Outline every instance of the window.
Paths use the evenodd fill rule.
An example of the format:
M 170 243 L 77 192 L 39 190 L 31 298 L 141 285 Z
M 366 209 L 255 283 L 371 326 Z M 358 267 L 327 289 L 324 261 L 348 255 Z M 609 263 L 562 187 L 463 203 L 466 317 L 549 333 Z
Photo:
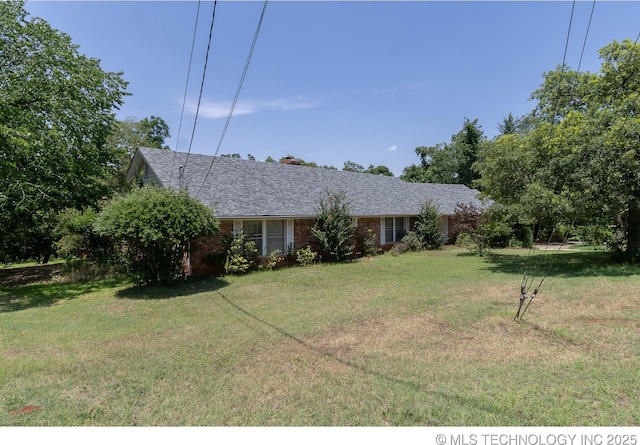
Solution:
M 260 251 L 262 244 L 262 221 L 244 221 L 242 226 L 242 230 L 245 236 L 245 241 L 254 241 Z
M 384 219 L 384 243 L 399 242 L 403 238 L 406 233 L 405 218 L 403 217 L 388 217 Z
M 266 255 L 267 255 L 277 249 L 279 249 L 281 253 L 286 253 L 285 244 L 285 220 L 266 220 Z
M 238 231 L 241 227 L 247 241 L 254 241 L 261 256 L 266 256 L 278 248 L 284 255 L 287 251 L 286 246 L 287 244 L 288 232 L 293 232 L 293 221 L 281 220 L 244 220 L 244 221 L 235 221 L 234 226 Z M 288 229 L 288 223 L 292 228 Z M 292 235 L 288 237 L 292 238 Z

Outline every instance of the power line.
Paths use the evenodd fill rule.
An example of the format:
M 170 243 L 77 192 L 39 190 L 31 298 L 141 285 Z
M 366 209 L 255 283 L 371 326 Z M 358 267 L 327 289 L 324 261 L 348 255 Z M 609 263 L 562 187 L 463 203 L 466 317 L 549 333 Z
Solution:
M 583 41 L 583 44 L 577 70 L 579 73 L 581 66 L 583 57 L 587 41 L 587 39 L 590 29 L 596 3 L 596 0 L 594 0 L 592 4 L 592 6 L 588 23 L 587 28 L 585 33 L 585 37 Z
M 524 312 L 521 314 L 520 312 L 526 299 L 530 300 L 525 308 L 525 312 L 533 299 L 537 294 L 546 277 L 547 271 L 534 290 L 533 294 L 529 298 L 529 292 L 534 281 L 537 277 L 534 275 L 529 278 L 528 275 L 529 264 L 531 259 L 533 250 L 536 246 L 532 246 L 529 250 L 524 266 L 523 275 L 520 290 L 519 306 L 513 321 L 523 318 Z M 566 68 L 566 60 L 569 44 L 575 9 L 575 0 L 573 0 L 572 5 L 567 34 L 565 44 L 562 63 L 558 79 L 558 86 L 559 88 Z M 553 130 L 558 112 L 559 105 L 557 100 L 553 109 L 547 142 L 547 145 L 550 145 Z M 546 254 L 547 249 L 555 232 L 555 226 L 551 233 L 543 254 L 543 259 Z M 541 221 L 546 213 L 546 207 L 542 210 Z
M 611 92 L 611 105 L 616 99 L 617 95 L 622 93 L 623 86 L 629 79 L 633 78 L 636 74 L 635 72 L 629 72 L 626 77 L 622 78 L 618 87 L 618 88 Z M 534 293 L 520 316 L 520 320 L 522 318 L 531 303 L 552 267 L 556 258 L 554 256 L 539 284 L 534 291 Z M 585 40 L 583 44 L 582 53 L 583 53 L 592 18 L 595 5 L 595 0 L 594 0 L 589 21 L 589 25 L 585 36 Z M 621 125 L 617 128 L 621 134 L 626 124 L 630 114 L 624 114 Z M 577 181 L 577 177 L 574 177 L 568 192 L 570 196 Z M 630 55 L 631 59 L 635 58 L 639 51 L 635 51 Z M 596 150 L 600 151 L 604 150 L 604 147 L 599 144 Z M 635 46 L 640 38 L 640 33 L 639 33 L 635 40 L 634 45 Z M 585 153 L 582 157 L 588 161 L 589 153 Z M 522 302 L 514 319 L 518 318 L 522 304 Z M 524 271 L 523 284 L 526 284 L 526 270 Z M 563 243 L 561 243 L 558 249 L 558 251 L 562 248 Z M 580 61 L 582 61 L 582 54 L 581 55 Z M 631 62 L 629 66 L 633 66 Z
M 187 153 L 187 156 L 183 165 L 182 169 L 183 173 L 185 171 L 192 146 L 196 128 L 204 86 L 206 75 L 211 44 L 216 12 L 217 0 L 214 3 L 209 33 L 204 65 L 202 77 L 198 99 L 191 136 Z
M 187 96 L 194 50 L 197 31 L 199 18 L 200 8 L 201 3 L 199 0 L 198 2 L 195 21 L 190 54 L 188 66 L 187 75 L 180 118 L 173 159 L 170 177 L 169 188 L 172 184 L 173 172 L 175 165 L 175 161 L 178 150 L 179 143 L 185 108 Z M 182 185 L 180 182 L 180 187 Z
M 245 64 L 229 113 L 215 152 L 206 174 L 198 191 L 195 196 L 197 198 L 202 190 L 207 179 L 212 169 L 215 160 L 220 149 L 228 128 L 239 96 L 248 70 L 252 56 L 263 21 L 268 3 L 268 0 L 266 0 L 264 3 L 249 52 Z

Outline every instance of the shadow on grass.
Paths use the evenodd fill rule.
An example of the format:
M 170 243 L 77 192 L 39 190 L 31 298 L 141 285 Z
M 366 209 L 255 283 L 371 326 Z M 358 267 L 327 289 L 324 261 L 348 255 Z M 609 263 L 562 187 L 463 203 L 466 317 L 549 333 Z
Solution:
M 486 257 L 487 270 L 495 273 L 516 274 L 522 274 L 525 268 L 531 273 L 553 277 L 569 278 L 584 277 L 625 277 L 640 274 L 640 264 L 617 263 L 612 261 L 610 255 L 606 252 L 600 251 L 592 252 L 576 250 L 560 251 L 551 249 L 547 251 L 532 251 L 528 253 L 524 250 L 516 253 L 494 252 Z
M 141 300 L 150 299 L 167 299 L 192 295 L 204 292 L 215 291 L 227 286 L 228 283 L 222 278 L 217 277 L 191 278 L 185 281 L 177 283 L 172 286 L 135 286 L 120 290 L 115 293 L 117 298 Z
M 518 419 L 522 424 L 526 424 L 526 418 L 518 415 L 502 406 L 476 398 L 453 393 L 425 388 L 431 382 L 418 382 L 383 373 L 372 369 L 366 366 L 341 357 L 327 350 L 313 345 L 297 337 L 283 329 L 263 319 L 243 308 L 229 299 L 222 292 L 216 291 L 222 300 L 241 314 L 263 325 L 300 345 L 312 353 L 339 364 L 350 368 L 365 375 L 406 387 L 414 391 L 437 397 L 447 401 L 505 418 Z M 404 425 L 423 425 L 427 423 L 433 423 L 433 419 L 429 419 L 417 409 L 414 411 L 404 411 L 396 413 L 388 413 L 388 420 L 397 426 Z
M 60 301 L 74 299 L 84 294 L 106 290 L 122 285 L 127 282 L 122 279 L 108 279 L 104 280 L 89 281 L 76 283 L 47 283 L 35 284 L 11 287 L 0 287 L 0 313 L 18 311 L 36 307 L 43 307 L 50 306 Z
M 60 301 L 74 299 L 83 295 L 95 292 L 112 290 L 116 288 L 126 286 L 129 282 L 125 277 L 109 279 L 78 282 L 76 283 L 52 282 L 10 287 L 0 287 L 0 313 L 7 312 L 13 312 L 33 308 L 50 306 Z M 217 290 L 227 285 L 223 279 L 217 278 L 192 278 L 186 281 L 170 287 L 129 287 L 116 291 L 115 296 L 119 298 L 132 299 L 165 299 L 191 295 L 203 292 Z

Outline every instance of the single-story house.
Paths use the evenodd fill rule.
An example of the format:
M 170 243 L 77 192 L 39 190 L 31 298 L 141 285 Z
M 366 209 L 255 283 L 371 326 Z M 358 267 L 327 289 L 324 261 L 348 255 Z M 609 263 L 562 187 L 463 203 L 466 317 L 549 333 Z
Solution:
M 314 243 L 310 229 L 314 224 L 320 199 L 329 192 L 344 193 L 352 206 L 352 216 L 357 219 L 357 233 L 363 233 L 368 228 L 372 229 L 378 245 L 384 249 L 399 241 L 412 227 L 424 201 L 430 200 L 439 207 L 441 215 L 441 230 L 444 243 L 451 237 L 449 219 L 459 202 L 483 207 L 476 190 L 457 184 L 408 183 L 396 177 L 342 171 L 297 165 L 293 162 L 285 163 L 264 162 L 146 148 L 139 148 L 133 158 L 127 174 L 129 180 L 142 173 L 143 182 L 177 189 L 181 188 L 213 210 L 220 223 L 221 232 L 211 239 L 199 242 L 190 255 L 190 266 L 192 275 L 206 275 L 214 272 L 204 259 L 213 254 L 225 252 L 224 236 L 242 231 L 247 237 L 255 241 L 262 255 L 266 256 L 275 249 L 288 253 Z

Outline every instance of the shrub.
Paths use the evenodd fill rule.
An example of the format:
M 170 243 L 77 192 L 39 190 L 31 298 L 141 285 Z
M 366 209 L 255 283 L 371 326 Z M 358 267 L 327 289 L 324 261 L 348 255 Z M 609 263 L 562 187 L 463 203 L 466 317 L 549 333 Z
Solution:
M 457 203 L 455 207 L 454 212 L 450 219 L 450 225 L 452 236 L 451 242 L 457 244 L 457 237 L 461 234 L 471 234 L 476 232 L 482 221 L 482 210 L 473 204 L 469 203 Z
M 118 245 L 127 273 L 138 285 L 151 284 L 171 284 L 186 276 L 187 271 L 184 266 L 184 256 L 189 240 L 214 234 L 218 229 L 218 223 L 211 210 L 185 192 L 146 186 L 134 190 L 113 200 L 98 214 L 94 223 L 94 229 L 98 234 L 109 237 Z
M 354 242 L 353 238 L 356 226 L 351 214 L 351 204 L 347 201 L 345 192 L 335 193 L 327 192 L 327 196 L 321 198 L 317 212 L 316 223 L 311 229 L 312 234 L 316 237 L 323 254 L 323 258 L 335 262 L 342 262 L 351 258 L 354 247 Z
M 274 249 L 269 255 L 266 262 L 260 265 L 260 269 L 265 270 L 273 270 L 279 263 L 283 261 L 282 255 L 282 251 L 279 249 Z
M 597 246 L 605 244 L 611 244 L 614 239 L 615 241 L 615 232 L 606 226 L 600 225 L 579 226 L 576 231 L 579 239 L 588 245 L 593 246 Z
M 479 231 L 484 243 L 487 247 L 500 248 L 504 248 L 509 247 L 513 236 L 513 231 L 512 227 L 508 222 L 499 220 L 490 220 L 484 223 L 483 223 Z
M 396 256 L 404 253 L 408 251 L 409 251 L 409 245 L 403 242 L 399 242 L 395 244 L 394 244 L 390 251 L 391 255 Z
M 310 246 L 296 250 L 295 254 L 297 263 L 302 266 L 306 266 L 312 264 L 316 261 L 317 257 L 317 253 L 311 250 Z
M 442 245 L 442 236 L 440 231 L 441 223 L 440 213 L 438 207 L 432 201 L 428 200 L 422 204 L 421 211 L 414 225 L 415 232 L 423 247 L 430 250 L 439 249 Z
M 67 208 L 58 213 L 57 218 L 57 223 L 53 230 L 53 234 L 57 240 L 53 245 L 56 252 L 59 257 L 69 260 L 75 258 L 88 257 L 100 263 L 106 263 L 113 262 L 115 257 L 115 253 L 109 239 L 101 236 L 96 233 L 93 226 L 97 215 L 96 211 L 92 209 L 79 210 L 74 208 Z
M 357 238 L 362 247 L 362 254 L 365 256 L 375 256 L 381 253 L 382 249 L 378 246 L 376 240 L 377 238 L 374 230 L 369 227 L 365 227 L 364 233 L 358 233 Z
M 456 237 L 455 242 L 456 246 L 468 248 L 474 244 L 473 236 L 469 233 L 463 232 L 459 232 Z
M 410 231 L 402 238 L 401 243 L 406 245 L 407 250 L 414 251 L 420 250 L 423 248 L 423 244 L 414 231 Z
M 256 269 L 256 261 L 255 261 L 259 254 L 258 249 L 254 241 L 247 241 L 244 234 L 242 231 L 231 241 L 231 244 L 227 254 L 225 265 L 225 272 L 228 274 L 240 274 L 245 273 L 252 269 Z

